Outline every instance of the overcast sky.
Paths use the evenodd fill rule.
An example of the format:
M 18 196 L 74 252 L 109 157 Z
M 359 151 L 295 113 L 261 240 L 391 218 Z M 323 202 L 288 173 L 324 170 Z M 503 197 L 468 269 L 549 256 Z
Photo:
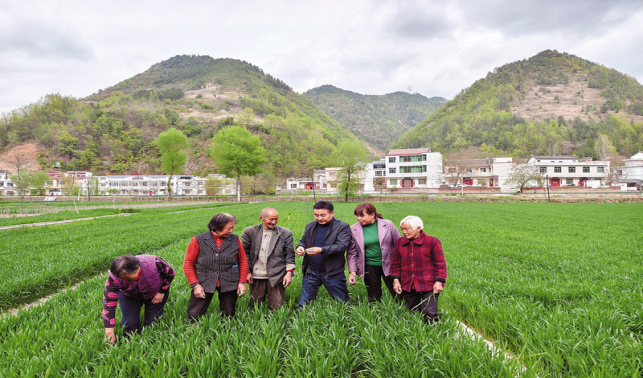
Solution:
M 300 92 L 326 84 L 365 94 L 381 94 L 409 90 L 428 96 L 451 98 L 498 66 L 527 58 L 549 48 L 570 53 L 628 74 L 643 83 L 643 1 L 550 0 L 528 1 L 503 0 L 489 1 L 345 1 L 236 0 L 148 1 L 0 0 L 0 113 L 37 101 L 43 95 L 51 93 L 83 97 L 144 71 L 154 64 L 179 54 L 194 54 L 241 59 L 255 64 Z

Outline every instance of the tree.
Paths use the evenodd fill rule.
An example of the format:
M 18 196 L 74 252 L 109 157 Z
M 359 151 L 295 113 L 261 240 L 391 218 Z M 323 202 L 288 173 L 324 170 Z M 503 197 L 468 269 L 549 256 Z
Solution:
M 231 126 L 221 129 L 213 138 L 213 145 L 210 151 L 210 155 L 219 170 L 219 173 L 235 177 L 237 182 L 237 198 L 240 203 L 241 187 L 240 179 L 242 175 L 254 176 L 264 171 L 259 167 L 268 160 L 264 157 L 265 151 L 261 146 L 261 140 L 259 136 L 253 136 L 245 127 L 237 126 Z
M 35 172 L 27 172 L 24 179 L 25 187 L 30 187 L 34 189 L 35 195 L 44 195 L 45 188 L 47 183 L 50 179 L 49 175 L 45 172 L 41 171 Z
M 15 183 L 17 183 L 17 187 L 20 198 L 20 200 L 24 199 L 24 192 L 27 186 L 23 182 L 23 175 L 27 169 L 34 163 L 30 160 L 26 154 L 18 151 L 10 151 L 4 161 L 15 173 L 11 176 L 11 180 Z
M 339 168 L 339 183 L 338 187 L 340 194 L 345 197 L 345 202 L 348 202 L 348 196 L 354 196 L 359 189 L 361 184 L 360 179 L 360 172 L 363 175 L 365 167 L 368 161 L 368 156 L 363 146 L 359 141 L 347 140 L 343 140 L 338 145 L 334 152 L 331 154 L 331 158 Z
M 205 186 L 206 194 L 210 196 L 216 197 L 219 194 L 221 194 L 221 190 L 225 184 L 223 179 L 218 177 L 213 176 L 209 176 L 206 180 L 205 182 Z
M 507 185 L 514 185 L 519 187 L 519 192 L 522 193 L 523 188 L 528 185 L 532 181 L 537 180 L 541 180 L 544 178 L 540 172 L 538 167 L 536 166 L 524 163 L 514 163 L 512 167 L 510 168 L 508 178 L 504 184 Z
M 601 133 L 599 133 L 597 138 L 594 144 L 594 149 L 595 153 L 599 160 L 608 160 L 612 154 L 616 152 L 616 150 L 612 144 L 608 136 Z
M 187 155 L 184 151 L 188 146 L 188 139 L 181 131 L 174 128 L 171 128 L 159 134 L 156 142 L 161 154 L 161 171 L 170 175 L 170 176 L 167 182 L 168 200 L 171 200 L 171 183 L 172 177 L 175 173 L 179 174 L 183 173 L 183 169 L 187 159 Z

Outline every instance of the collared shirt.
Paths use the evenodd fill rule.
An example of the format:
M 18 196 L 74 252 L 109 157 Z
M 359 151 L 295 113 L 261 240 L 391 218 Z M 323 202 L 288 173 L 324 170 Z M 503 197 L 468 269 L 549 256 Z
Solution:
M 268 229 L 262 228 L 262 238 L 261 245 L 257 260 L 253 268 L 253 277 L 259 279 L 268 279 L 267 264 L 268 257 L 270 253 L 269 248 L 270 243 L 274 233 L 274 229 Z
M 403 290 L 408 292 L 414 289 L 419 292 L 426 291 L 433 291 L 433 286 L 436 280 L 445 283 L 447 276 L 446 262 L 440 241 L 437 238 L 427 235 L 422 230 L 420 236 L 412 241 L 402 237 L 395 241 L 391 264 L 391 277 L 399 279 Z

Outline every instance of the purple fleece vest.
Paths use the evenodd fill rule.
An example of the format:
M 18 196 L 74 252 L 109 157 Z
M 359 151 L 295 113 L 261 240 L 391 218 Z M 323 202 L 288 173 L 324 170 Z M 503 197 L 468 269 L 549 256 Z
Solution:
M 141 296 L 146 300 L 152 299 L 159 291 L 162 285 L 162 281 L 155 262 L 157 256 L 149 255 L 139 255 L 135 257 L 139 260 L 141 271 L 141 275 L 137 281 L 123 280 L 113 275 L 110 270 L 109 275 L 113 280 L 116 286 L 125 294 L 134 298 L 140 298 Z

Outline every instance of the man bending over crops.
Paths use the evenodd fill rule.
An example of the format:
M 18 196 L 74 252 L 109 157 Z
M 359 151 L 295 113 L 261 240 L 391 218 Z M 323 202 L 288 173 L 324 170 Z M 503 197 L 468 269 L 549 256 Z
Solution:
M 164 305 L 167 301 L 171 283 L 175 276 L 175 269 L 161 257 L 149 255 L 124 255 L 114 259 L 111 264 L 108 278 L 105 284 L 102 317 L 105 329 L 106 339 L 112 344 L 116 341 L 114 332 L 116 307 L 120 299 L 122 317 L 123 335 L 126 337 L 135 332 L 140 333 L 142 329 L 140 318 L 140 309 L 145 306 L 144 320 L 143 327 L 148 325 L 163 314 Z
M 268 207 L 263 209 L 260 216 L 261 224 L 250 226 L 244 229 L 241 238 L 248 262 L 248 270 L 247 281 L 250 285 L 249 289 L 250 297 L 248 301 L 248 307 L 263 303 L 267 298 L 270 311 L 282 307 L 286 287 L 290 285 L 295 267 L 295 254 L 293 244 L 293 233 L 288 229 L 277 225 L 279 217 L 276 209 Z
M 299 308 L 315 300 L 319 288 L 322 284 L 331 296 L 338 301 L 349 302 L 349 296 L 344 272 L 346 260 L 345 253 L 351 240 L 350 226 L 344 222 L 334 218 L 334 207 L 330 201 L 319 201 L 312 206 L 315 220 L 306 225 L 304 233 L 296 249 L 297 254 L 304 257 L 302 269 L 303 274 L 302 285 L 302 291 L 299 303 Z

